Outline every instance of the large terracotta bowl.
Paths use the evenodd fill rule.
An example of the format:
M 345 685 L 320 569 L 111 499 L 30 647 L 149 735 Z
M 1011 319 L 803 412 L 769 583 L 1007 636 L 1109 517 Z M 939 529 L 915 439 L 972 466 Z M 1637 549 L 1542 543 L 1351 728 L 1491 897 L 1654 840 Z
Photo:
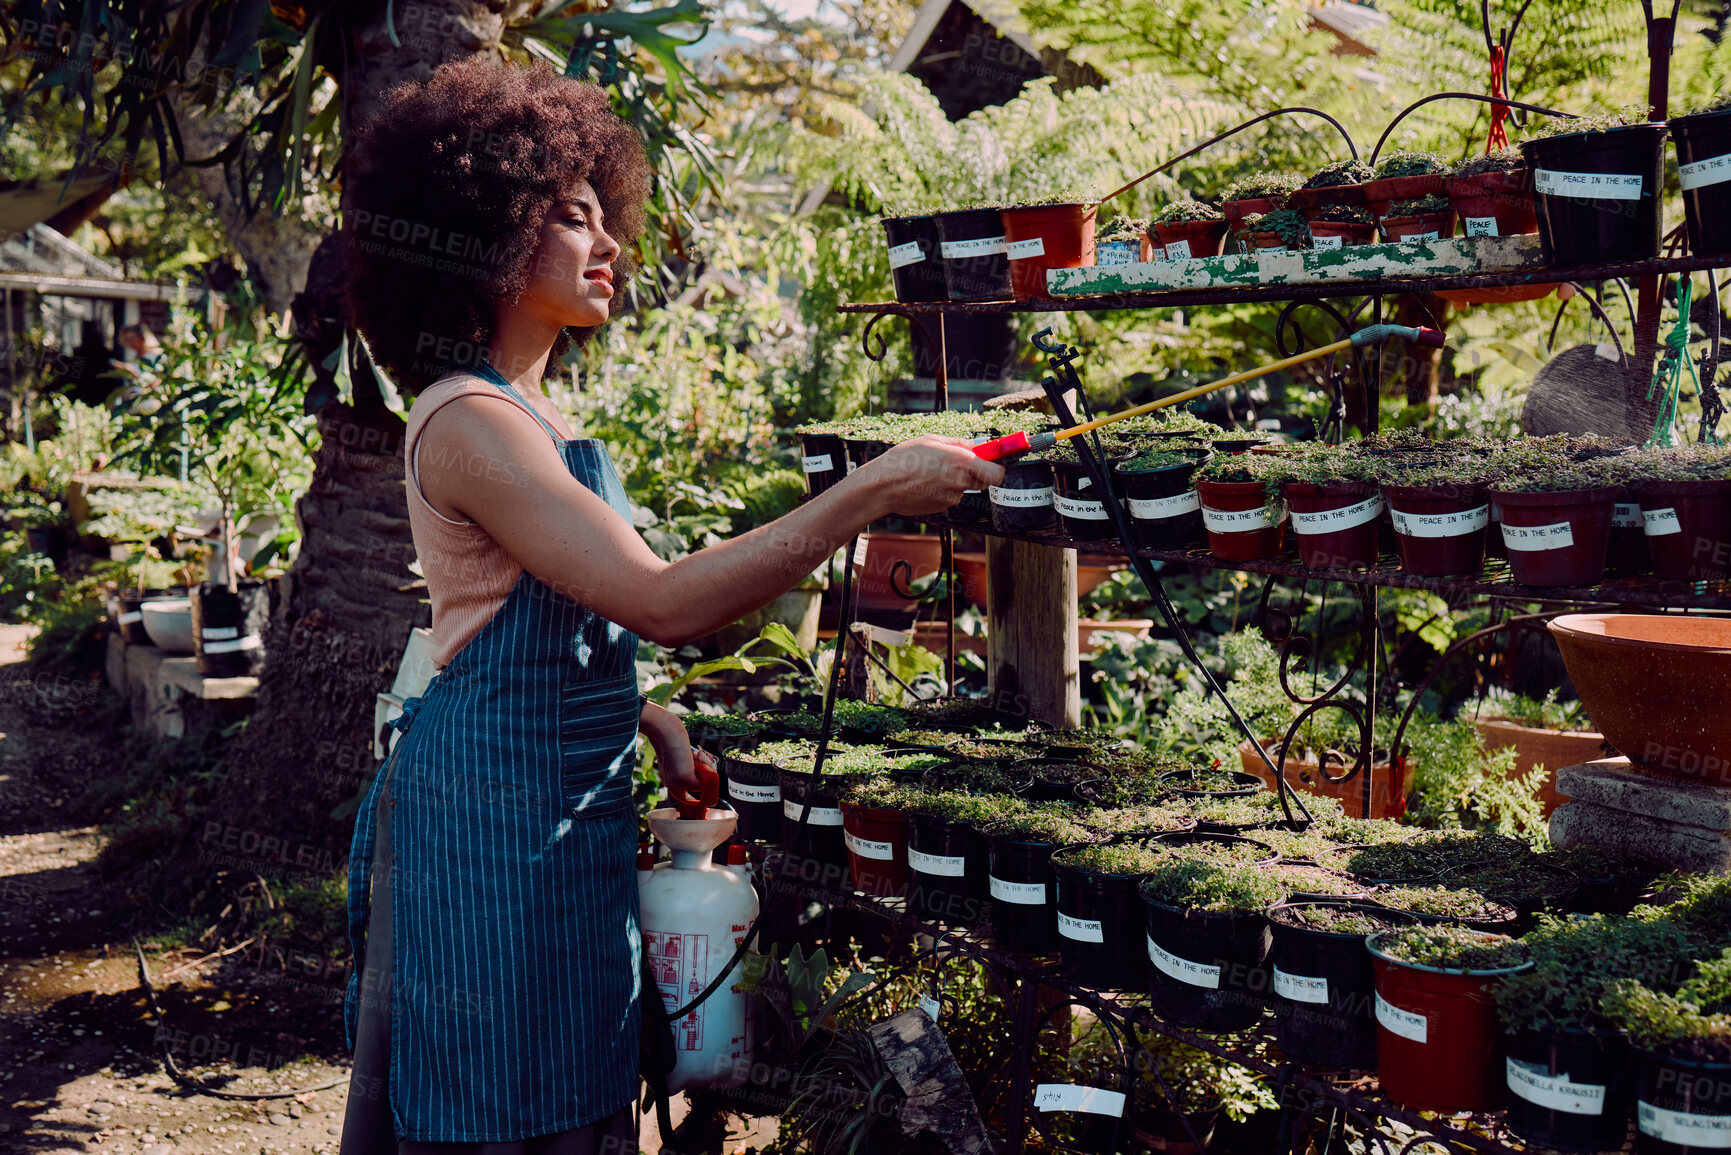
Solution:
M 1646 772 L 1718 786 L 1731 786 L 1731 618 L 1678 615 L 1566 614 L 1548 625 L 1587 712 L 1602 733 L 1624 755 Z

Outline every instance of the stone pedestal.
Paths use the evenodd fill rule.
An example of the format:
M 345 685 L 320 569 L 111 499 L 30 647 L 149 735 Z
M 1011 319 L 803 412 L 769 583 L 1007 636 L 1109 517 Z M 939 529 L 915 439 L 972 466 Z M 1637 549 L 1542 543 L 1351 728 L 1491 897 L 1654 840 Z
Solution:
M 1731 873 L 1731 789 L 1656 777 L 1632 769 L 1627 758 L 1612 758 L 1566 767 L 1556 773 L 1556 789 L 1570 801 L 1556 810 L 1550 819 L 1550 835 L 1556 846 L 1596 846 L 1631 854 L 1668 867 L 1704 873 Z

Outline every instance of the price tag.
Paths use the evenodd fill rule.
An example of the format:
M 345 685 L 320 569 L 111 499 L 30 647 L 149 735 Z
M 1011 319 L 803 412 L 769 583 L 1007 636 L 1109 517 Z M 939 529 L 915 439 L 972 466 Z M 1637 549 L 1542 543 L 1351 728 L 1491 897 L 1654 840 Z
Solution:
M 1649 537 L 1662 536 L 1681 533 L 1680 519 L 1675 508 L 1664 508 L 1655 510 L 1642 509 L 1641 513 L 1645 535 Z
M 1035 1108 L 1043 1112 L 1064 1111 L 1104 1115 L 1111 1117 L 1122 1117 L 1126 1099 L 1123 1093 L 1099 1088 L 1065 1084 L 1039 1084 L 1036 1089 Z
M 1606 1087 L 1602 1085 L 1573 1083 L 1566 1074 L 1550 1075 L 1540 1064 L 1522 1063 L 1509 1056 L 1506 1060 L 1507 1086 L 1516 1095 L 1537 1105 L 1571 1114 L 1597 1116 L 1603 1114 Z
M 1616 528 L 1639 528 L 1643 527 L 1642 511 L 1640 505 L 1633 503 L 1617 503 L 1613 505 L 1612 526 Z
M 204 642 L 202 647 L 205 654 L 219 654 L 244 651 L 262 647 L 262 639 L 256 635 L 248 635 L 237 639 Z
M 1057 916 L 1059 933 L 1063 937 L 1082 942 L 1095 943 L 1103 943 L 1103 934 L 1102 923 L 1098 920 L 1079 919 L 1059 911 Z
M 960 241 L 943 241 L 940 245 L 942 256 L 947 259 L 964 259 L 1001 254 L 1005 252 L 1005 237 L 999 236 Z
M 118 618 L 118 624 L 123 625 L 133 624 L 142 621 L 142 611 L 128 611 L 120 614 Z
M 1128 504 L 1132 515 L 1143 520 L 1161 520 L 1180 516 L 1198 511 L 1201 507 L 1199 494 L 1192 489 L 1176 496 L 1150 499 L 1129 499 Z
M 1578 173 L 1540 168 L 1535 170 L 1534 186 L 1537 192 L 1552 195 L 1591 199 L 1624 200 L 1638 200 L 1642 195 L 1644 180 L 1641 174 Z
M 810 815 L 807 821 L 810 826 L 833 826 L 838 827 L 843 825 L 843 817 L 840 809 L 815 806 L 810 807 Z M 805 803 L 791 798 L 783 798 L 783 812 L 785 817 L 796 822 L 800 819 L 802 813 L 805 809 Z
M 1294 532 L 1306 534 L 1315 534 L 1341 531 L 1375 521 L 1384 508 L 1382 500 L 1378 495 L 1353 505 L 1323 512 L 1302 512 L 1292 509 L 1291 516 Z
M 1427 1042 L 1427 1021 L 1425 1016 L 1395 1007 L 1384 999 L 1379 990 L 1375 998 L 1375 1012 L 1378 1023 L 1395 1035 L 1423 1044 Z
M 923 261 L 925 257 L 925 253 L 918 241 L 910 241 L 902 244 L 890 247 L 888 251 L 890 265 L 892 270 Z
M 1691 1149 L 1731 1149 L 1731 1116 L 1714 1116 L 1687 1114 L 1657 1107 L 1643 1101 L 1638 1101 L 1637 1120 L 1639 1132 L 1650 1137 Z
M 1009 489 L 992 485 L 989 490 L 989 498 L 992 503 L 1009 508 L 1028 508 L 1049 506 L 1053 504 L 1053 487 L 1049 486 L 1029 489 Z
M 1284 518 L 1284 510 L 1279 517 L 1272 515 L 1269 505 L 1255 509 L 1239 511 L 1222 511 L 1203 506 L 1201 510 L 1206 528 L 1214 532 L 1225 533 L 1247 532 L 1266 528 L 1280 523 Z
M 1105 266 L 1139 263 L 1141 252 L 1139 243 L 1107 242 L 1096 246 L 1096 265 Z
M 844 842 L 847 848 L 860 857 L 883 861 L 894 861 L 894 849 L 892 844 L 888 842 L 870 840 L 859 837 L 850 832 L 844 832 Z
M 1172 954 L 1161 947 L 1148 935 L 1147 944 L 1150 961 L 1164 974 L 1186 984 L 1209 989 L 1219 989 L 1220 968 L 1191 961 Z
M 1179 260 L 1192 259 L 1194 255 L 1192 251 L 1188 240 L 1167 243 L 1163 248 L 1167 260 Z
M 765 785 L 749 783 L 730 779 L 728 785 L 729 796 L 737 801 L 752 803 L 773 803 L 781 801 L 781 793 L 779 784 L 775 783 Z
M 1686 191 L 1731 180 L 1731 153 L 1679 166 L 1680 182 L 1682 190 Z
M 1273 986 L 1276 993 L 1290 1001 L 1326 1005 L 1329 1001 L 1327 978 L 1293 975 L 1282 971 L 1277 967 L 1273 967 Z
M 1316 250 L 1337 250 L 1343 247 L 1344 238 L 1338 235 L 1326 236 L 1312 235 L 1312 247 Z
M 1069 517 L 1088 520 L 1108 520 L 1108 515 L 1104 505 L 1101 501 L 1079 500 L 1056 494 L 1053 501 L 1059 513 Z
M 938 1000 L 928 995 L 922 995 L 919 999 L 919 1006 L 935 1024 L 939 1019 L 941 1008 Z
M 908 851 L 908 864 L 911 869 L 929 875 L 945 877 L 961 877 L 965 876 L 966 858 L 959 856 L 942 856 L 929 854 L 910 847 Z
M 1493 237 L 1499 236 L 1496 217 L 1464 217 L 1465 235 L 1471 237 L 1478 237 L 1482 236 Z
M 828 471 L 833 468 L 832 454 L 821 454 L 802 457 L 803 473 L 810 474 Z
M 1005 251 L 1008 258 L 1013 260 L 1044 256 L 1043 237 L 1034 237 L 1005 244 Z
M 239 637 L 239 629 L 235 627 L 210 627 L 202 629 L 202 638 L 207 641 L 233 639 Z
M 1441 538 L 1459 536 L 1485 529 L 1489 522 L 1489 504 L 1471 510 L 1439 514 L 1410 514 L 1391 509 L 1391 516 L 1396 533 L 1409 537 L 1428 538 Z
M 1004 881 L 994 876 L 988 875 L 990 896 L 995 900 L 1018 905 L 1044 905 L 1047 901 L 1047 885 L 1043 882 L 1029 883 Z
M 1505 544 L 1508 549 L 1523 551 L 1541 551 L 1568 548 L 1574 545 L 1571 526 L 1568 522 L 1539 526 L 1514 526 L 1504 522 L 1501 526 Z

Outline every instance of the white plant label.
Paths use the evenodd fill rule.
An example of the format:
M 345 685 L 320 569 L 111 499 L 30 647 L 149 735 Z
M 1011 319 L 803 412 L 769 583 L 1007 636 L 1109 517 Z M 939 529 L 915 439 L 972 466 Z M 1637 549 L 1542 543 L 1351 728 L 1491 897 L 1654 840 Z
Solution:
M 1171 260 L 1180 260 L 1191 259 L 1193 255 L 1188 240 L 1167 243 L 1164 248 L 1166 259 Z
M 940 1016 L 940 1005 L 938 1000 L 928 995 L 921 995 L 918 1004 L 921 1010 L 925 1012 L 934 1023 L 938 1021 Z
M 923 261 L 926 257 L 918 241 L 910 241 L 905 243 L 890 247 L 888 251 L 890 265 L 892 270 Z
M 1053 501 L 1059 513 L 1072 518 L 1088 520 L 1107 520 L 1108 516 L 1104 505 L 1101 501 L 1077 500 L 1056 494 Z
M 1203 506 L 1201 510 L 1206 528 L 1212 531 L 1222 533 L 1250 532 L 1279 524 L 1285 516 L 1274 517 L 1269 506 L 1239 511 L 1222 511 Z
M 866 535 L 862 534 L 857 540 L 853 553 L 852 564 L 860 566 L 864 566 L 868 551 L 868 544 Z
M 1104 266 L 1139 263 L 1140 253 L 1140 245 L 1120 242 L 1108 242 L 1096 247 L 1096 264 Z
M 1273 970 L 1273 986 L 1276 993 L 1290 1001 L 1326 1005 L 1329 1001 L 1327 978 L 1287 974 L 1275 966 Z
M 1005 246 L 1005 251 L 1008 258 L 1013 260 L 1044 256 L 1043 237 L 1034 237 L 1014 242 L 1008 242 Z
M 802 457 L 803 473 L 810 474 L 828 471 L 833 468 L 832 454 L 821 454 Z
M 1681 188 L 1685 191 L 1718 183 L 1731 179 L 1731 153 L 1679 166 Z
M 843 826 L 842 812 L 838 809 L 815 806 L 810 807 L 809 826 Z M 791 798 L 783 798 L 783 812 L 785 817 L 797 822 L 805 808 L 805 803 Z
M 999 236 L 960 241 L 943 241 L 940 245 L 942 256 L 947 259 L 961 259 L 997 255 L 1005 252 L 1005 237 Z
M 911 869 L 929 875 L 947 877 L 961 877 L 965 875 L 966 857 L 933 855 L 910 848 L 908 852 L 908 864 Z
M 1640 1133 L 1660 1140 L 1693 1149 L 1731 1149 L 1731 1115 L 1723 1116 L 1693 1115 L 1656 1107 L 1643 1101 L 1638 1101 L 1637 1122 Z
M 729 796 L 738 801 L 750 803 L 773 803 L 781 801 L 781 793 L 779 784 L 773 783 L 765 785 L 743 782 L 730 779 L 728 787 Z
M 993 504 L 1011 508 L 1029 508 L 1051 506 L 1053 502 L 1053 488 L 1049 486 L 1029 489 L 1009 489 L 992 485 L 989 492 L 990 500 Z
M 1065 1084 L 1038 1084 L 1034 1104 L 1036 1109 L 1043 1112 L 1063 1111 L 1122 1117 L 1126 1096 L 1121 1092 L 1086 1086 Z
M 262 639 L 256 635 L 248 635 L 237 639 L 217 641 L 204 643 L 202 648 L 206 654 L 219 654 L 250 650 L 262 647 Z
M 1429 230 L 1421 233 L 1409 234 L 1400 238 L 1402 243 L 1411 244 L 1425 243 L 1438 240 L 1440 234 L 1435 230 Z
M 1421 1044 L 1427 1043 L 1427 1021 L 1424 1015 L 1400 1009 L 1388 1003 L 1378 990 L 1375 999 L 1375 1010 L 1377 1021 L 1393 1034 Z
M 1499 235 L 1496 217 L 1464 217 L 1465 235 L 1471 237 L 1495 237 Z
M 1390 509 L 1395 532 L 1403 536 L 1419 538 L 1444 538 L 1464 535 L 1485 529 L 1490 521 L 1488 504 L 1471 510 L 1437 514 L 1412 514 Z
M 1047 901 L 1047 885 L 1043 882 L 1028 883 L 1024 882 L 1010 882 L 988 875 L 990 896 L 995 900 L 1020 905 L 1044 905 Z
M 1639 200 L 1645 183 L 1641 174 L 1576 173 L 1542 168 L 1535 170 L 1534 187 L 1538 193 L 1579 198 L 1614 200 Z
M 1681 533 L 1680 519 L 1675 508 L 1664 508 L 1655 510 L 1642 509 L 1641 513 L 1645 535 L 1649 537 L 1662 536 Z
M 1509 1056 L 1506 1060 L 1507 1086 L 1515 1095 L 1537 1105 L 1570 1114 L 1596 1116 L 1603 1114 L 1606 1089 L 1603 1085 L 1573 1083 L 1566 1074 L 1550 1075 L 1540 1064 L 1522 1063 Z
M 1574 545 L 1570 522 L 1539 526 L 1514 526 L 1504 522 L 1501 527 L 1505 544 L 1508 549 L 1532 552 L 1568 548 Z
M 1643 526 L 1642 509 L 1637 503 L 1617 503 L 1613 505 L 1612 526 L 1616 528 L 1639 528 Z
M 1343 248 L 1343 238 L 1337 235 L 1331 236 L 1312 236 L 1312 247 L 1316 250 L 1337 250 Z
M 883 861 L 894 861 L 894 849 L 892 843 L 861 838 L 850 832 L 844 832 L 844 842 L 847 848 L 860 857 Z
M 1294 509 L 1291 514 L 1294 532 L 1307 534 L 1316 534 L 1340 531 L 1375 521 L 1384 509 L 1383 500 L 1377 495 L 1353 505 L 1322 512 L 1301 512 Z
M 1057 917 L 1059 934 L 1075 941 L 1093 943 L 1103 943 L 1103 934 L 1102 923 L 1098 920 L 1079 919 L 1059 911 Z
M 1147 944 L 1150 961 L 1164 974 L 1186 984 L 1208 989 L 1219 989 L 1220 968 L 1191 961 L 1172 954 L 1161 947 L 1148 935 Z
M 118 618 L 118 623 L 122 625 L 133 624 L 142 621 L 143 616 L 141 611 L 128 611 L 120 614 Z
M 1133 516 L 1146 520 L 1159 520 L 1181 516 L 1200 510 L 1200 497 L 1196 491 L 1190 490 L 1172 497 L 1145 499 L 1129 499 L 1128 504 Z
M 239 629 L 235 627 L 207 627 L 202 630 L 202 638 L 207 641 L 232 639 L 239 636 Z

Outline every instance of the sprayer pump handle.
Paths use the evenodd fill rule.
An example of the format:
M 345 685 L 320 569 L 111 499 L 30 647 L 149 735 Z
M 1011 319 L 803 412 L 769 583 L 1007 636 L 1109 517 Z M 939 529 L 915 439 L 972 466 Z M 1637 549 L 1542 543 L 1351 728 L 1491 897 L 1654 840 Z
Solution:
M 694 748 L 693 767 L 699 783 L 697 797 L 692 797 L 679 788 L 670 788 L 670 794 L 680 814 L 680 818 L 691 820 L 705 818 L 709 809 L 714 807 L 719 799 L 720 783 L 716 770 L 705 761 L 696 757 Z

